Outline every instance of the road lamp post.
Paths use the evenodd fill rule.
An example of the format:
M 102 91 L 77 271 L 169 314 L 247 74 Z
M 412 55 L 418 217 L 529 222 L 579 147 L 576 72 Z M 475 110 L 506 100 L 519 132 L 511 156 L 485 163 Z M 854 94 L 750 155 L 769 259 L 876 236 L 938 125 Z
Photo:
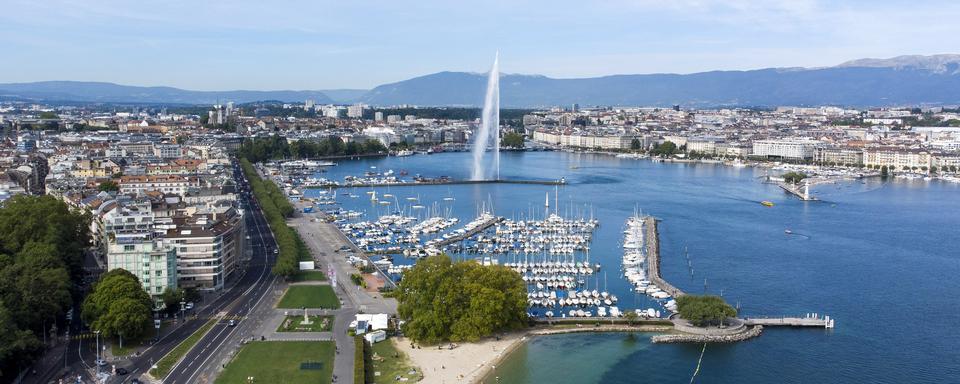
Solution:
M 99 378 L 101 364 L 100 353 L 99 338 L 100 330 L 95 330 L 94 333 L 95 333 L 96 341 L 96 357 L 95 364 L 97 367 L 97 374 Z

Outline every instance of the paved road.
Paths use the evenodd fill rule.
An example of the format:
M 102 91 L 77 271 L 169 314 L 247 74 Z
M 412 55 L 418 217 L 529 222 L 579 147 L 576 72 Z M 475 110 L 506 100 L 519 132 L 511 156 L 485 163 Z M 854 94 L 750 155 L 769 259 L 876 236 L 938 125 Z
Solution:
M 335 251 L 344 246 L 350 247 L 357 255 L 362 253 L 333 224 L 318 220 L 314 223 L 313 219 L 321 218 L 321 214 L 303 214 L 291 220 L 290 225 L 296 228 L 317 262 L 325 272 L 332 266 L 337 279 L 330 281 L 343 305 L 335 317 L 332 336 L 338 348 L 338 353 L 335 357 L 333 373 L 339 383 L 353 383 L 353 376 L 355 344 L 353 338 L 346 334 L 350 323 L 357 313 L 382 313 L 395 314 L 397 305 L 395 299 L 384 299 L 380 294 L 371 294 L 359 289 L 350 279 L 350 274 L 358 271 L 346 260 L 346 253 Z
M 246 209 L 247 232 L 251 239 L 252 256 L 248 270 L 240 284 L 232 290 L 229 301 L 218 307 L 218 313 L 225 317 L 216 323 L 168 374 L 162 383 L 199 383 L 212 381 L 223 359 L 239 345 L 239 340 L 249 335 L 256 326 L 257 311 L 275 285 L 276 279 L 270 272 L 275 258 L 274 252 L 277 244 L 256 200 L 242 195 L 242 203 Z M 235 168 L 235 176 L 242 179 L 242 172 Z M 228 319 L 235 319 L 237 326 L 230 326 Z

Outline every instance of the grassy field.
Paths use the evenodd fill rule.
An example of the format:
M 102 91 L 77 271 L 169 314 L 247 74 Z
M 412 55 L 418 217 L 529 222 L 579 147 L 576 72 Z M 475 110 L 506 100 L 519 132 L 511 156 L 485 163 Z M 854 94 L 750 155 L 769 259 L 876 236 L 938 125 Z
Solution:
M 327 279 L 325 273 L 319 270 L 309 270 L 307 271 L 300 271 L 292 277 L 292 282 L 315 281 L 326 281 Z
M 333 316 L 320 316 L 310 315 L 311 325 L 302 325 L 303 317 L 302 315 L 294 315 L 292 316 L 287 316 L 283 323 L 278 327 L 277 332 L 324 332 L 331 331 L 333 326 L 334 318 Z
M 280 383 L 284 384 L 317 383 L 330 383 L 332 379 L 332 373 L 335 348 L 333 342 L 303 341 L 294 341 L 268 342 L 254 342 L 246 344 L 227 366 L 217 379 L 216 384 L 247 384 L 247 377 L 254 377 L 254 383 Z M 319 363 L 319 369 L 302 369 L 302 363 Z
M 395 383 L 398 376 L 409 378 L 409 382 L 417 382 L 420 378 L 422 373 L 418 368 L 414 374 L 408 374 L 415 367 L 412 367 L 406 355 L 399 351 L 394 344 L 394 339 L 389 339 L 372 345 L 370 360 L 373 366 L 368 368 L 369 373 L 368 378 L 373 380 L 375 384 Z
M 329 285 L 295 285 L 289 287 L 277 306 L 279 308 L 288 308 L 292 309 L 307 308 L 317 308 L 336 309 L 340 307 L 340 303 L 333 290 Z
M 150 371 L 155 378 L 162 378 L 166 376 L 172 368 L 201 338 L 208 331 L 217 323 L 218 318 L 212 318 L 194 333 L 178 345 L 156 363 L 157 368 Z

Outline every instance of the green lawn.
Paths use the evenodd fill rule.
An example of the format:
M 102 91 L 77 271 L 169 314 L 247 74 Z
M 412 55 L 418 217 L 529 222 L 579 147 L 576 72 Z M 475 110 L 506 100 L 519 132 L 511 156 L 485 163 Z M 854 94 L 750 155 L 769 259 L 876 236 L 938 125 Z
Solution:
M 173 367 L 200 339 L 205 334 L 217 323 L 218 318 L 212 318 L 200 328 L 179 344 L 172 350 L 155 364 L 157 368 L 150 371 L 154 377 L 161 378 L 165 377 Z
M 292 309 L 307 308 L 317 308 L 336 309 L 340 307 L 340 303 L 333 290 L 329 285 L 295 285 L 289 287 L 277 306 L 279 308 L 288 308 Z
M 326 275 L 322 271 L 318 270 L 308 270 L 304 271 L 300 271 L 292 277 L 292 282 L 315 281 L 326 281 L 327 279 Z
M 369 360 L 372 366 L 368 368 L 370 373 L 366 376 L 376 384 L 397 383 L 396 376 L 409 378 L 409 382 L 418 382 L 422 373 L 418 368 L 414 374 L 408 374 L 413 368 L 406 355 L 401 352 L 395 347 L 393 339 L 389 339 L 372 345 L 371 352 L 371 356 Z M 375 374 L 379 371 L 379 375 Z
M 334 318 L 333 316 L 323 316 L 309 315 L 312 324 L 308 325 L 302 325 L 303 317 L 302 315 L 294 315 L 292 316 L 287 316 L 283 323 L 278 327 L 277 332 L 324 332 L 331 331 L 333 326 Z
M 330 383 L 332 379 L 332 373 L 335 350 L 334 343 L 329 341 L 292 341 L 274 342 L 254 342 L 246 344 L 227 366 L 216 380 L 217 384 L 244 384 L 248 383 L 247 377 L 254 377 L 253 383 L 279 383 L 283 384 L 316 383 Z M 302 369 L 304 363 L 319 363 L 314 365 L 317 369 Z

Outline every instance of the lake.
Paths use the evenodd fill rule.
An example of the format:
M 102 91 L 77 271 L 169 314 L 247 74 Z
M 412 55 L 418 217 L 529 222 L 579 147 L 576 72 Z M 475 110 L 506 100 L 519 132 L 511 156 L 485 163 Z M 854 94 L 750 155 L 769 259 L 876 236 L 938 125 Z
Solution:
M 811 192 L 822 201 L 805 203 L 758 179 L 770 172 L 765 168 L 737 168 L 711 164 L 671 164 L 593 154 L 557 152 L 504 152 L 501 161 L 501 178 L 549 180 L 565 178 L 567 186 L 496 184 L 405 187 L 388 188 L 402 210 L 405 197 L 418 197 L 421 204 L 461 217 L 461 225 L 474 217 L 482 205 L 507 218 L 542 216 L 545 195 L 559 202 L 559 212 L 568 216 L 593 216 L 600 220 L 590 255 L 605 267 L 592 283 L 620 296 L 620 308 L 649 307 L 648 298 L 633 294 L 619 271 L 621 232 L 625 221 L 636 209 L 661 219 L 660 232 L 663 277 L 688 293 L 722 294 L 731 304 L 740 303 L 742 316 L 826 314 L 836 319 L 836 329 L 767 329 L 760 338 L 732 345 L 707 345 L 697 382 L 724 383 L 812 382 L 943 382 L 960 377 L 960 214 L 960 185 L 934 181 L 873 179 L 817 186 Z M 701 345 L 652 345 L 647 334 L 579 334 L 536 338 L 516 351 L 496 371 L 502 383 L 578 383 L 689 382 L 701 352 Z M 438 154 L 342 161 L 322 176 L 336 180 L 373 169 L 467 179 L 472 160 L 468 153 Z M 360 199 L 339 198 L 345 208 L 368 212 L 366 219 L 394 208 L 370 204 L 363 189 L 353 189 Z M 763 200 L 773 201 L 775 207 L 762 207 Z M 684 249 L 693 267 L 689 269 Z

